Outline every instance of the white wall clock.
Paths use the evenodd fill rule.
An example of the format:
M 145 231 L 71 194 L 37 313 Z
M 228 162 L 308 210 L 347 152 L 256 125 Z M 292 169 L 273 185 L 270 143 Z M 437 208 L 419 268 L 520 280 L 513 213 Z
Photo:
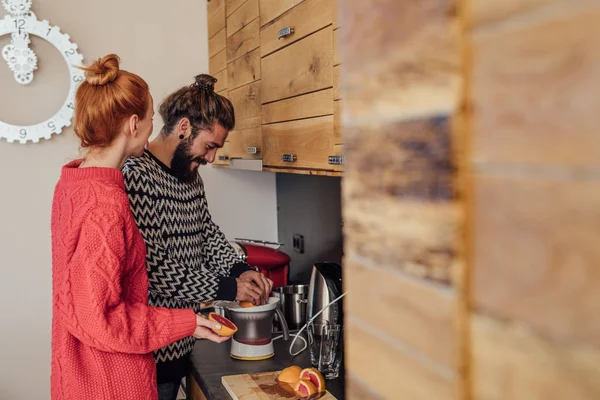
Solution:
M 1 50 L 6 65 L 12 72 L 17 82 L 24 85 L 31 83 L 34 77 L 34 72 L 37 68 L 37 57 L 34 51 L 29 47 L 30 41 L 29 35 L 33 34 L 51 43 L 62 55 L 68 66 L 70 86 L 67 97 L 61 108 L 49 119 L 29 126 L 22 126 L 14 125 L 0 121 L 0 138 L 4 138 L 9 142 L 18 142 L 24 144 L 30 141 L 36 143 L 42 138 L 50 139 L 51 135 L 61 133 L 63 128 L 71 125 L 74 112 L 74 100 L 77 87 L 85 78 L 85 72 L 77 68 L 83 61 L 83 57 L 77 50 L 78 46 L 70 41 L 69 35 L 60 32 L 60 28 L 56 26 L 50 26 L 48 21 L 39 21 L 31 10 L 32 0 L 1 0 L 4 7 L 8 13 L 0 22 L 0 36 L 11 34 L 11 42 Z

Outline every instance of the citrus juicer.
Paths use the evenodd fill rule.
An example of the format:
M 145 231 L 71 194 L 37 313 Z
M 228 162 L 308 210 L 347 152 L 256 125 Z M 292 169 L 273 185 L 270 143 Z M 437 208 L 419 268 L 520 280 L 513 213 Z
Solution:
M 283 340 L 289 340 L 289 330 L 282 312 L 279 306 L 279 298 L 275 297 L 270 297 L 267 303 L 263 305 L 247 308 L 243 308 L 236 302 L 219 302 L 222 307 L 226 310 L 227 317 L 236 325 L 238 329 L 233 336 L 231 344 L 230 356 L 235 359 L 244 360 L 262 360 L 270 358 L 274 356 L 273 335 L 273 317 L 276 312 L 282 322 Z

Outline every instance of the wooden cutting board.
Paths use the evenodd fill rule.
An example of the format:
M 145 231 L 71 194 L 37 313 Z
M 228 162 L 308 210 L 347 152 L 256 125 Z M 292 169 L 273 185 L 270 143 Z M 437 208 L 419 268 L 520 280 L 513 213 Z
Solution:
M 234 400 L 265 400 L 286 399 L 290 400 L 307 399 L 313 400 L 317 399 L 324 400 L 338 400 L 327 391 L 318 395 L 311 396 L 310 398 L 302 398 L 296 395 L 292 387 L 288 384 L 276 382 L 280 372 L 276 372 L 268 372 L 264 373 L 227 376 L 222 377 L 222 383 L 232 398 Z

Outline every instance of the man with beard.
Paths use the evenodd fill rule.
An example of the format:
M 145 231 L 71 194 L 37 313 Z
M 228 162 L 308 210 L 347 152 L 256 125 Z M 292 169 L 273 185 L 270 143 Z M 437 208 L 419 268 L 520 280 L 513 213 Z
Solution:
M 147 267 L 149 278 L 149 301 L 151 305 L 172 308 L 193 308 L 199 312 L 200 303 L 215 300 L 228 300 L 249 301 L 256 305 L 266 303 L 272 288 L 272 282 L 237 259 L 235 251 L 210 216 L 202 180 L 198 173 L 199 166 L 214 162 L 217 149 L 223 146 L 229 132 L 235 125 L 234 109 L 230 101 L 214 92 L 215 79 L 208 75 L 199 75 L 191 86 L 181 88 L 167 97 L 158 108 L 164 124 L 159 136 L 148 144 L 142 157 L 128 160 L 123 168 L 126 187 L 134 217 L 146 244 Z M 186 374 L 187 359 L 193 348 L 195 338 L 189 337 L 155 352 L 160 400 L 175 400 L 182 377 Z

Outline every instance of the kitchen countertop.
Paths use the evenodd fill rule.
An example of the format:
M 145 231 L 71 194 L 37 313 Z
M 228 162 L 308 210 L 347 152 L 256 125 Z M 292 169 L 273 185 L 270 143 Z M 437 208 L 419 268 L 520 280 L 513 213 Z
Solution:
M 190 358 L 192 366 L 192 374 L 208 400 L 230 400 L 231 398 L 222 384 L 221 380 L 223 376 L 275 371 L 279 371 L 291 365 L 297 365 L 303 368 L 310 367 L 309 353 L 308 349 L 295 357 L 290 356 L 288 349 L 292 339 L 286 342 L 281 339 L 274 341 L 275 354 L 272 358 L 261 361 L 243 361 L 232 359 L 229 354 L 231 341 L 219 344 L 206 340 L 197 340 Z M 344 380 L 342 367 L 339 378 L 332 380 L 327 380 L 327 390 L 339 400 L 344 400 Z M 299 339 L 294 346 L 299 349 L 303 342 Z

